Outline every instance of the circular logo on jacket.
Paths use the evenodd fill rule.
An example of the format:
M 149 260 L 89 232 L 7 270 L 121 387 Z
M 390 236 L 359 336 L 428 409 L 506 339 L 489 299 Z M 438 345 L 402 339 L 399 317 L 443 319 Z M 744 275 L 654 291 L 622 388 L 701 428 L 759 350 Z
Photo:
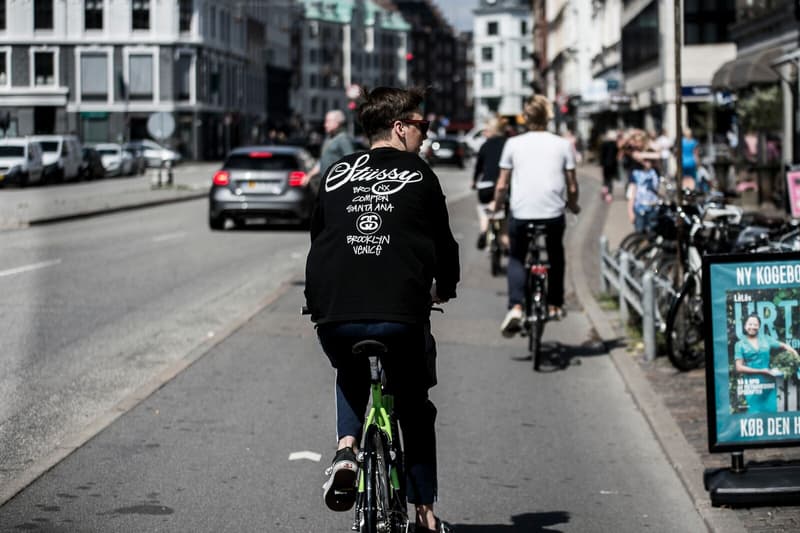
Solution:
M 370 213 L 365 213 L 359 216 L 356 222 L 357 229 L 361 234 L 368 235 L 373 234 L 379 230 L 382 224 L 382 219 L 377 213 L 369 212 Z

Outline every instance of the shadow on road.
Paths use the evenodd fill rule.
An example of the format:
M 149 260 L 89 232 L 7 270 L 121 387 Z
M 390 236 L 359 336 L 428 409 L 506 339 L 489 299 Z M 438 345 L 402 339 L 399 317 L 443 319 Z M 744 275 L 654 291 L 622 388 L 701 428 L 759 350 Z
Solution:
M 544 358 L 540 372 L 551 372 L 564 370 L 571 366 L 581 365 L 581 358 L 608 355 L 609 351 L 625 343 L 620 339 L 615 339 L 610 341 L 594 340 L 588 340 L 578 345 L 569 345 L 554 341 L 546 341 L 542 343 L 542 351 Z M 511 358 L 517 361 L 531 361 L 531 354 L 525 355 Z
M 552 512 L 532 513 L 528 513 L 512 516 L 512 525 L 492 524 L 474 524 L 464 525 L 454 524 L 453 527 L 456 533 L 534 533 L 538 532 L 557 533 L 562 530 L 552 528 L 552 526 L 569 523 L 570 517 L 570 513 L 563 511 L 550 511 Z

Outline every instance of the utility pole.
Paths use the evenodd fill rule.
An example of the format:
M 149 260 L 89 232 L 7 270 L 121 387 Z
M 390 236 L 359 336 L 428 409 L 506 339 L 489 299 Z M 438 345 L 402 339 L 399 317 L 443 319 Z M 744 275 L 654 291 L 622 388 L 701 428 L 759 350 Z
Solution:
M 675 71 L 674 75 L 675 85 L 675 102 L 676 124 L 674 151 L 676 162 L 676 181 L 677 201 L 680 205 L 682 201 L 682 131 L 683 127 L 682 116 L 682 77 L 681 73 L 682 67 L 681 60 L 682 44 L 682 0 L 674 0 L 674 51 Z

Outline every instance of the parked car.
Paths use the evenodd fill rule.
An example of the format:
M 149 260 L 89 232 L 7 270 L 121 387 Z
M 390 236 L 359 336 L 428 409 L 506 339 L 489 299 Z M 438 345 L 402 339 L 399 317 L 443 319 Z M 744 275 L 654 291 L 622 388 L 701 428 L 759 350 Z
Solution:
M 479 149 L 486 140 L 484 135 L 485 125 L 480 125 L 474 127 L 463 135 L 459 137 L 460 141 L 465 144 L 470 155 L 474 155 L 478 153 Z
M 130 153 L 124 150 L 120 144 L 114 143 L 98 143 L 94 147 L 101 157 L 102 164 L 105 169 L 107 176 L 123 176 L 133 174 L 133 158 Z
M 87 146 L 82 147 L 82 164 L 81 169 L 82 179 L 91 180 L 100 179 L 105 177 L 106 173 L 101 157 L 95 148 Z
M 424 149 L 423 155 L 429 165 L 433 166 L 439 164 L 452 164 L 464 169 L 465 148 L 464 144 L 454 137 L 432 138 Z
M 40 143 L 43 151 L 44 173 L 44 179 L 48 181 L 62 181 L 77 180 L 81 177 L 80 172 L 82 160 L 81 144 L 74 135 L 38 135 L 30 138 Z
M 149 168 L 159 168 L 163 163 L 170 162 L 173 166 L 181 161 L 181 156 L 178 152 L 169 148 L 160 145 L 152 140 L 146 139 L 132 140 L 126 146 L 130 149 L 134 149 L 141 150 Z
M 144 151 L 144 149 L 141 144 L 124 143 L 123 149 L 130 153 L 133 160 L 133 173 L 140 175 L 145 173 L 148 166 Z
M 23 188 L 32 183 L 41 183 L 44 169 L 42 155 L 42 149 L 39 143 L 28 138 L 2 138 L 0 142 L 0 187 L 12 182 Z
M 275 219 L 288 219 L 304 224 L 310 220 L 314 195 L 309 184 L 309 173 L 315 161 L 304 148 L 289 146 L 251 146 L 234 149 L 226 158 L 221 169 L 214 174 L 209 195 L 209 225 L 212 230 L 224 230 L 226 219 L 231 218 L 237 226 L 243 226 L 248 220 L 259 219 L 265 222 Z

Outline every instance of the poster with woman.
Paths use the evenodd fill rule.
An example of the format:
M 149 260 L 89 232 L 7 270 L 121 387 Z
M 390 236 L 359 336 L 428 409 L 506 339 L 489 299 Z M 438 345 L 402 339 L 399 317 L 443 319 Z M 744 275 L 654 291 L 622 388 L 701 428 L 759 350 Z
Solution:
M 709 434 L 709 449 L 713 452 L 758 447 L 800 445 L 800 299 L 800 253 L 782 254 L 736 254 L 705 257 L 703 266 L 705 321 L 712 327 L 706 328 L 706 368 Z

